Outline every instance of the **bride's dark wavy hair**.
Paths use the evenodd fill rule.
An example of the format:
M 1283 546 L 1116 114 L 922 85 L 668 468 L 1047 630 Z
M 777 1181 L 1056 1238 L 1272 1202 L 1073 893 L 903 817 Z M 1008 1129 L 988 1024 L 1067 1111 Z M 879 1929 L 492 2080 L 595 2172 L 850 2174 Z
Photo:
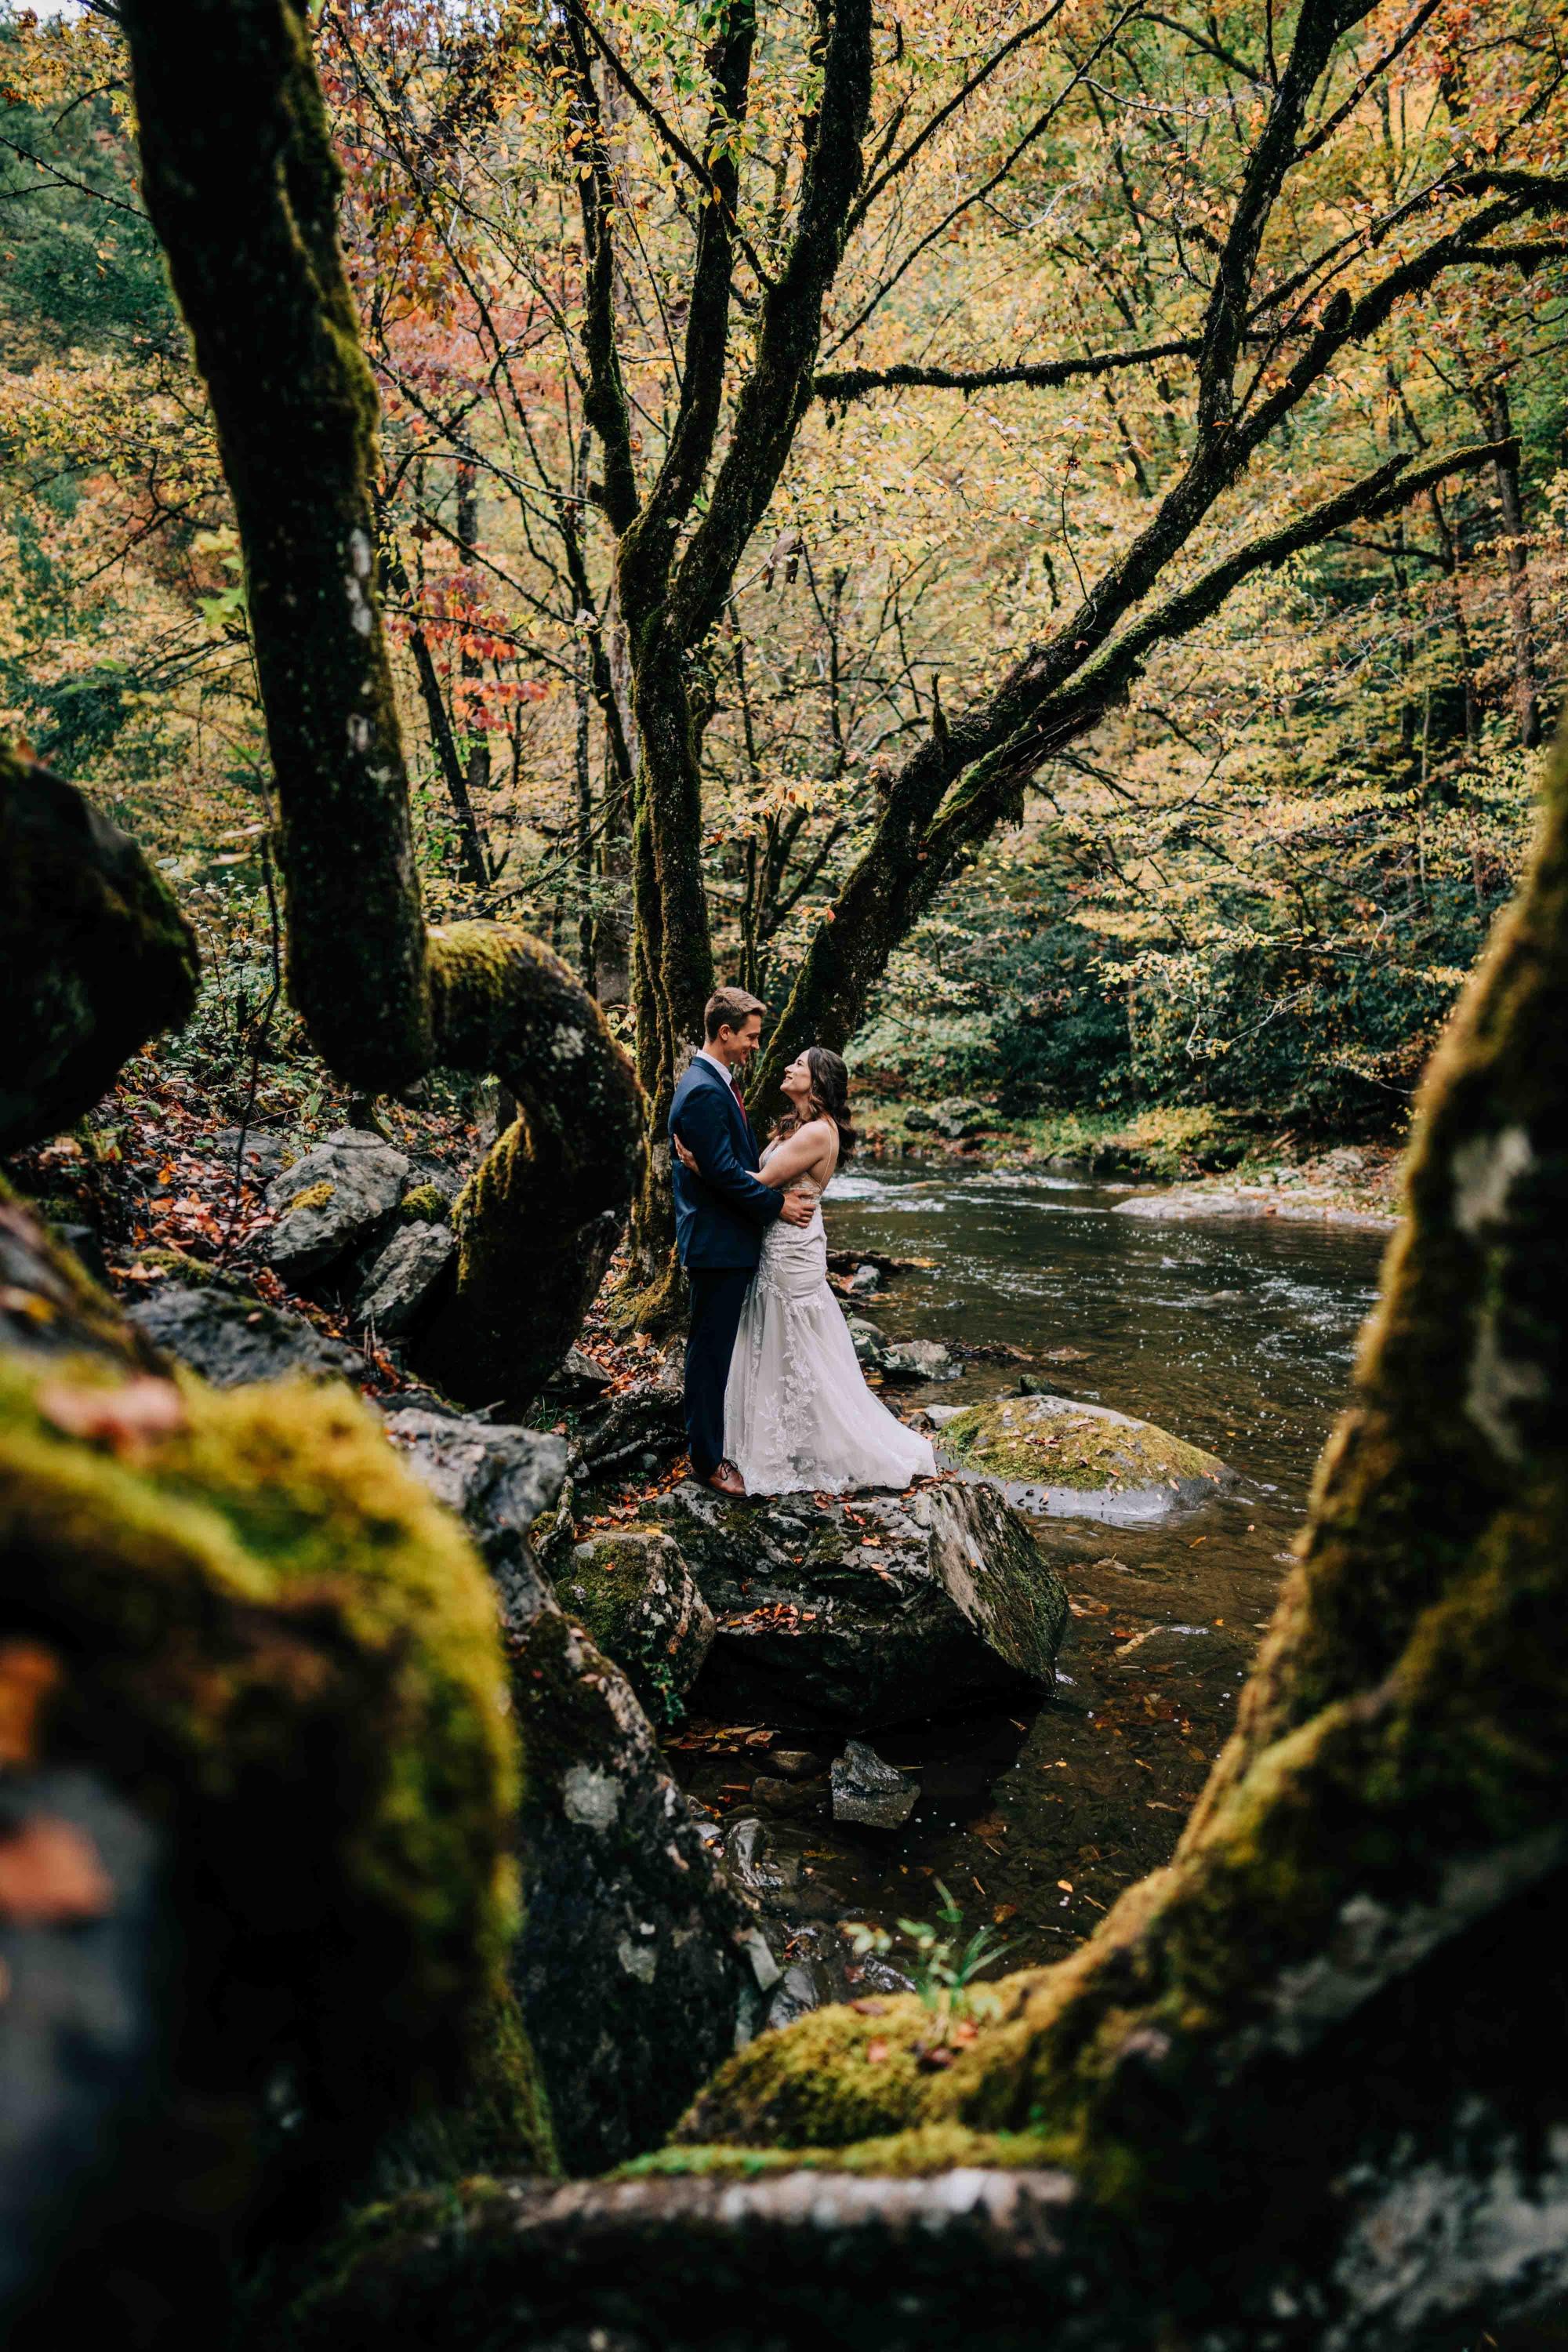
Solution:
M 812 1092 L 807 1110 L 804 1115 L 790 1108 L 780 1118 L 773 1130 L 775 1139 L 793 1134 L 808 1118 L 825 1116 L 831 1118 L 838 1131 L 840 1163 L 849 1156 L 858 1139 L 847 1115 L 848 1073 L 843 1058 L 830 1049 L 812 1045 L 803 1054 L 812 1080 Z

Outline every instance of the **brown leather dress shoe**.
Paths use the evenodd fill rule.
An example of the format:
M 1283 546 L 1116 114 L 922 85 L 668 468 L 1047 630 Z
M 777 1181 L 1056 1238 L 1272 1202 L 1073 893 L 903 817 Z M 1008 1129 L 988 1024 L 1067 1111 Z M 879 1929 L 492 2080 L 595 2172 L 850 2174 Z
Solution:
M 727 1459 L 721 1462 L 705 1482 L 715 1490 L 731 1496 L 743 1497 L 746 1490 L 736 1465 Z

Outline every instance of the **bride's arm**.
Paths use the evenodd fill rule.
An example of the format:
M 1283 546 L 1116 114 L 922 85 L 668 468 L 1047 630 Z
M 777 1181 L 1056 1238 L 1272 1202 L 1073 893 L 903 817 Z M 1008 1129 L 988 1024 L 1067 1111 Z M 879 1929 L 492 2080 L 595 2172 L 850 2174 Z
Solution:
M 765 1166 L 758 1171 L 759 1181 L 769 1187 L 784 1190 L 823 1160 L 827 1151 L 829 1121 L 820 1118 L 805 1124 L 770 1151 Z

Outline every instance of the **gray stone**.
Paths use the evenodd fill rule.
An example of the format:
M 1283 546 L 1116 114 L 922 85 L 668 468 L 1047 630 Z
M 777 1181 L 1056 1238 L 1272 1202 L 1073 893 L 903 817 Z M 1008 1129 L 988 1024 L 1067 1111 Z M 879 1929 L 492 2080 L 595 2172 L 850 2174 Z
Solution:
M 868 1297 L 878 1290 L 881 1282 L 880 1271 L 875 1265 L 868 1262 L 858 1265 L 850 1280 L 848 1287 L 850 1296 L 857 1298 Z
M 399 1228 L 377 1256 L 353 1306 L 356 1321 L 374 1325 L 380 1337 L 402 1337 L 420 1327 L 435 1312 L 457 1250 L 456 1237 L 447 1224 L 412 1222 Z
M 565 1441 L 533 1430 L 411 1406 L 386 1415 L 387 1434 L 415 1475 L 466 1524 L 486 1559 L 506 1607 L 528 1614 L 552 1599 L 549 1584 L 526 1538 L 534 1521 L 556 1501 L 565 1475 Z
M 270 1185 L 291 1164 L 298 1160 L 303 1148 L 296 1139 L 261 1129 L 247 1129 L 241 1164 L 244 1180 L 263 1189 Z M 240 1143 L 240 1131 L 237 1128 L 220 1130 L 213 1137 L 212 1156 L 218 1164 L 232 1170 Z
M 165 1282 L 128 1307 L 128 1319 L 149 1342 L 221 1389 L 303 1372 L 320 1379 L 337 1376 L 355 1382 L 364 1370 L 360 1352 L 319 1332 L 302 1314 L 268 1306 L 248 1294 L 216 1283 L 188 1284 Z
M 314 1146 L 267 1187 L 267 1202 L 279 1219 L 263 1244 L 268 1261 L 287 1278 L 297 1281 L 329 1269 L 386 1235 L 412 1170 L 407 1157 L 373 1134 L 342 1128 Z
M 871 1727 L 1054 1682 L 1054 1657 L 1068 1620 L 1066 1593 L 1022 1518 L 987 1482 L 947 1478 L 904 1496 L 879 1493 L 819 1500 L 811 1495 L 730 1498 L 691 1481 L 652 1501 L 647 1512 L 670 1526 L 717 1620 L 716 1639 L 693 1704 L 724 1720 L 826 1721 Z
M 851 1739 L 831 1768 L 832 1805 L 835 1821 L 895 1830 L 906 1823 L 920 1799 L 921 1784 L 918 1777 L 889 1764 L 865 1743 Z
M 828 1769 L 829 1759 L 813 1750 L 802 1748 L 774 1748 L 765 1759 L 771 1770 L 790 1780 L 805 1780 L 820 1776 Z
M 920 1416 L 935 1430 L 940 1430 L 954 1420 L 959 1418 L 966 1409 L 963 1406 L 934 1404 L 923 1405 Z

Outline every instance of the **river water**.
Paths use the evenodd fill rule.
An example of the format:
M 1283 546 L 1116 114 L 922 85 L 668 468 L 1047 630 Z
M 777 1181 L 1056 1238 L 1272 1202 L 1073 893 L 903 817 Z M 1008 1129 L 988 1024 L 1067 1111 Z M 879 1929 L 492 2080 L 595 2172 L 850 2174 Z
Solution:
M 816 1916 L 931 1917 L 939 1879 L 965 1911 L 967 1928 L 992 1924 L 1010 1939 L 1009 1967 L 1056 1957 L 1090 1929 L 1121 1888 L 1166 1858 L 1232 1719 L 1237 1696 L 1286 1570 L 1316 1456 L 1346 1392 L 1356 1333 L 1373 1302 L 1386 1234 L 1353 1226 L 1261 1218 L 1163 1221 L 1121 1212 L 1127 1190 L 1053 1174 L 913 1170 L 847 1172 L 832 1185 L 826 1210 L 830 1248 L 929 1261 L 891 1277 L 866 1310 L 890 1340 L 930 1338 L 995 1353 L 967 1358 L 960 1378 L 900 1402 L 959 1403 L 1005 1392 L 1031 1364 L 1067 1392 L 1151 1420 L 1218 1454 L 1241 1475 L 1238 1488 L 1159 1528 L 1132 1530 L 1068 1517 L 1039 1524 L 1041 1538 L 1070 1591 L 1073 1613 L 1054 1695 L 1033 1711 L 935 1720 L 875 1735 L 879 1753 L 921 1774 L 921 1804 L 900 1832 L 845 1829 L 821 1817 L 769 1828 Z M 747 1811 L 744 1748 L 702 1726 L 673 1758 L 692 1791 L 731 1818 Z

